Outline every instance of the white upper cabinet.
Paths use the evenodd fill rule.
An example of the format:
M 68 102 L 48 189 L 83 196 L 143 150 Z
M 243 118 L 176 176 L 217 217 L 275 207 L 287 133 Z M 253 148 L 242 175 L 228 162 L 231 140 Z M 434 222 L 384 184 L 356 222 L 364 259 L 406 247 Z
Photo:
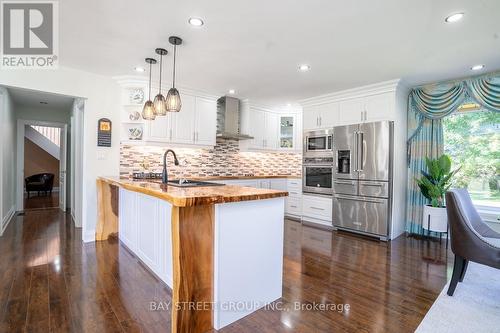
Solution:
M 279 130 L 278 121 L 278 116 L 273 113 L 265 112 L 265 126 L 264 133 L 265 131 L 264 140 L 264 149 L 277 149 L 278 145 L 278 128 Z
M 341 101 L 339 104 L 340 113 L 339 111 L 339 125 L 346 125 L 351 124 L 360 123 L 364 121 L 364 100 L 361 98 L 355 98 L 357 99 L 352 99 Z
M 243 133 L 250 135 L 253 139 L 240 141 L 240 149 L 245 150 L 278 150 L 295 151 L 301 149 L 301 135 L 302 128 L 300 124 L 301 120 L 300 113 L 291 113 L 273 112 L 269 110 L 254 107 L 248 104 L 244 103 L 242 107 L 241 128 Z
M 369 96 L 364 99 L 365 117 L 365 121 L 389 120 L 393 120 L 394 116 L 395 98 L 395 93 L 385 93 L 381 94 Z
M 190 145 L 211 146 L 215 146 L 216 142 L 216 119 L 217 111 L 216 100 L 207 98 L 188 95 L 182 95 L 182 107 L 180 112 L 176 113 L 169 113 L 165 116 L 157 116 L 155 120 L 146 122 L 148 130 L 145 138 L 145 142 L 158 143 L 185 144 Z
M 265 130 L 266 116 L 266 112 L 257 110 L 251 109 L 250 108 L 248 117 L 245 119 L 249 122 L 246 127 L 248 130 L 244 132 L 254 137 L 251 140 L 246 142 L 248 144 L 248 148 L 261 149 L 265 148 L 265 141 L 266 135 Z
M 195 125 L 195 144 L 204 145 L 208 145 L 215 146 L 216 142 L 216 122 L 217 109 L 216 101 L 214 100 L 198 97 L 196 97 Z
M 304 108 L 303 117 L 304 130 L 312 130 L 317 129 L 330 128 L 337 125 L 339 121 L 339 103 L 324 103 L 326 104 L 315 105 L 309 106 Z
M 396 99 L 394 91 L 382 92 L 379 93 L 369 92 L 364 96 L 362 91 L 357 91 L 355 96 L 351 97 L 348 95 L 339 93 L 338 101 L 335 101 L 333 94 L 329 103 L 322 96 L 316 105 L 313 98 L 306 102 L 312 105 L 305 105 L 303 115 L 303 130 L 310 130 L 330 128 L 341 125 L 347 125 L 380 120 L 394 120 L 396 116 L 394 111 Z
M 195 105 L 196 105 L 194 96 L 187 95 L 183 94 L 185 95 L 181 95 L 182 106 L 180 112 L 172 113 L 172 130 L 173 134 L 172 141 L 178 143 L 190 144 L 195 142 Z
M 172 119 L 170 113 L 165 116 L 161 116 L 157 117 L 154 121 L 148 121 L 149 125 L 149 140 L 160 142 L 170 142 L 172 139 L 172 132 L 171 121 Z
M 303 128 L 306 130 L 310 130 L 319 128 L 320 108 L 318 105 L 312 105 L 314 106 L 309 106 L 304 108 L 303 113 Z
M 334 126 L 338 123 L 339 119 L 339 104 L 337 103 L 330 103 L 326 104 L 320 105 L 319 112 L 320 110 L 320 115 L 319 124 L 320 128 L 330 128 Z

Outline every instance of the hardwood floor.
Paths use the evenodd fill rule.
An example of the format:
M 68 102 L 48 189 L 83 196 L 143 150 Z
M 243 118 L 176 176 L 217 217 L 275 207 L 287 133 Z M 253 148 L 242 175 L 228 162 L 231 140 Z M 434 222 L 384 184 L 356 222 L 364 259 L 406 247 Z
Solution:
M 402 237 L 390 243 L 383 243 L 342 233 L 321 230 L 292 221 L 286 221 L 285 240 L 284 283 L 283 298 L 274 304 L 277 309 L 262 309 L 221 330 L 223 332 L 413 332 L 445 284 L 450 271 L 452 260 L 443 243 Z M 68 215 L 54 209 L 27 211 L 25 216 L 16 216 L 0 239 L 0 332 L 154 332 L 169 332 L 171 315 L 168 310 L 150 310 L 151 301 L 165 305 L 171 301 L 171 291 L 157 279 L 125 248 L 115 239 L 95 243 L 81 244 L 81 230 L 73 228 Z M 306 307 L 321 303 L 349 304 L 349 310 L 344 312 L 300 309 L 295 308 L 296 301 Z
M 29 199 L 25 194 L 24 202 L 24 206 L 25 210 L 34 209 L 41 209 L 59 207 L 59 195 L 57 192 L 53 192 L 52 195 L 44 195 L 42 192 L 39 197 L 33 192 Z

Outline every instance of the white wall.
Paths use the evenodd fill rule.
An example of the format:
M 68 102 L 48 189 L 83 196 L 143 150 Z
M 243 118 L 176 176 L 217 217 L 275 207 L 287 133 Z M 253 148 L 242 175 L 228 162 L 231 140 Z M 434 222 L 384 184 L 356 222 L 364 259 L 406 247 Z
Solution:
M 408 170 L 407 163 L 407 148 L 406 144 L 407 132 L 407 101 L 409 90 L 404 83 L 400 81 L 396 90 L 394 135 L 393 184 L 393 191 L 394 195 L 393 204 L 393 213 L 392 217 L 393 221 L 391 233 L 391 238 L 394 239 L 405 232 L 406 224 L 406 202 L 407 174 Z
M 0 86 L 0 136 L 1 140 L 0 157 L 0 216 L 1 220 L 0 235 L 2 234 L 7 224 L 10 220 L 15 210 L 15 153 L 13 147 L 15 147 L 15 141 L 16 125 L 13 104 L 11 99 L 7 90 Z
M 83 169 L 82 165 L 83 159 L 83 131 L 82 133 L 83 124 L 84 100 L 78 98 L 73 102 L 71 113 L 71 129 L 72 127 L 70 142 L 71 142 L 70 157 L 70 163 L 71 167 L 70 170 L 72 177 L 69 177 L 70 181 L 70 185 L 73 191 L 69 192 L 69 199 L 71 203 L 71 214 L 77 227 L 82 227 L 82 206 L 81 202 L 82 198 L 81 194 L 82 194 L 83 181 L 82 177 Z
M 96 189 L 96 177 L 104 175 L 119 176 L 119 139 L 118 126 L 114 126 L 114 131 L 112 137 L 112 148 L 97 148 L 97 122 L 99 118 L 106 117 L 113 121 L 115 125 L 119 125 L 120 115 L 120 88 L 112 78 L 67 68 L 60 68 L 56 70 L 0 70 L 0 85 L 16 87 L 85 98 L 83 144 L 82 217 L 83 237 L 84 241 L 93 241 L 94 237 L 97 214 Z

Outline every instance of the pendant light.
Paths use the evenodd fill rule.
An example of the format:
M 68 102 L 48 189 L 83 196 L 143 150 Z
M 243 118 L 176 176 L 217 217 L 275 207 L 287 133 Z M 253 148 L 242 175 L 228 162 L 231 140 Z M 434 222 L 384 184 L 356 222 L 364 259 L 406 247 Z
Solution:
M 155 112 L 154 105 L 150 98 L 151 96 L 151 77 L 152 65 L 156 63 L 157 62 L 155 59 L 151 58 L 146 58 L 145 60 L 149 65 L 149 92 L 148 99 L 145 103 L 143 108 L 142 115 L 143 119 L 148 120 L 154 120 L 155 118 Z
M 179 92 L 175 87 L 175 79 L 176 57 L 176 49 L 177 45 L 182 45 L 182 38 L 174 36 L 169 37 L 169 41 L 174 47 L 173 73 L 173 86 L 168 92 L 166 100 L 166 108 L 168 112 L 179 112 L 182 105 L 180 96 Z
M 159 90 L 158 94 L 155 97 L 153 104 L 154 104 L 155 114 L 158 116 L 162 116 L 166 115 L 167 111 L 166 112 L 165 98 L 162 94 L 161 91 L 162 69 L 162 57 L 168 53 L 168 51 L 162 48 L 156 48 L 155 51 L 160 57 L 160 67 Z

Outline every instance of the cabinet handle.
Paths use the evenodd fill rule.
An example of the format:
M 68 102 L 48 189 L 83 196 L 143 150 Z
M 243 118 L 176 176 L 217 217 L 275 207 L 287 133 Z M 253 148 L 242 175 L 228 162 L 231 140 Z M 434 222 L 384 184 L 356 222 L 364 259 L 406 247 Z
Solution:
M 296 208 L 298 207 L 294 205 L 290 205 L 290 207 L 295 208 Z
M 324 211 L 326 209 L 315 207 L 309 207 L 312 209 Z
M 320 126 L 322 126 L 322 118 L 320 115 L 319 120 Z
M 170 140 L 172 140 L 172 128 L 171 130 L 170 128 L 169 133 Z

